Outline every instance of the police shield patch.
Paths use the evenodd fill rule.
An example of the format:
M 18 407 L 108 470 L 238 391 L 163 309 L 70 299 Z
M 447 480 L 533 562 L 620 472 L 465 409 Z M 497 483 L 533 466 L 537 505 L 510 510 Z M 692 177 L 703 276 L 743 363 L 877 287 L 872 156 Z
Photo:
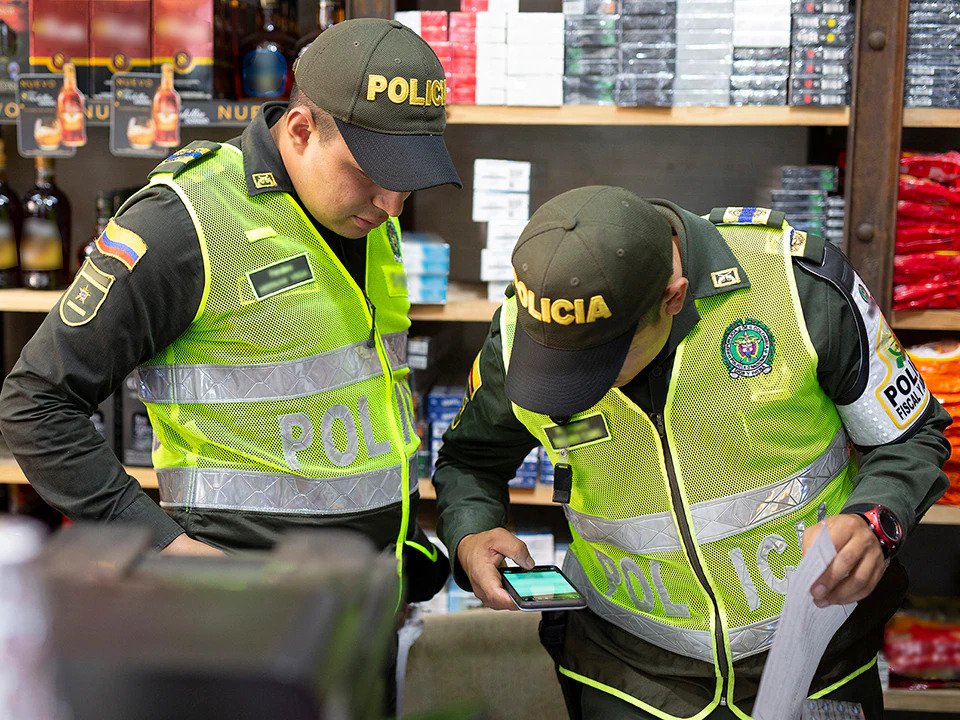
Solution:
M 84 263 L 71 285 L 61 298 L 59 309 L 60 319 L 68 326 L 81 326 L 91 321 L 96 315 L 106 298 L 108 293 L 115 281 L 115 277 L 102 271 L 88 258 Z

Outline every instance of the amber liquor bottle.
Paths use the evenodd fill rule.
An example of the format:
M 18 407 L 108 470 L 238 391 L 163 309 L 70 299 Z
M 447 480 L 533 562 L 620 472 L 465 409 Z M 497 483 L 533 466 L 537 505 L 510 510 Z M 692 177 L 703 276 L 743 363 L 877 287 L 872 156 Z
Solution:
M 61 143 L 68 147 L 78 147 L 86 144 L 85 121 L 85 98 L 77 87 L 76 71 L 74 63 L 67 63 L 63 65 L 64 77 L 63 84 L 58 96 L 57 105 L 57 113 L 61 128 Z
M 332 25 L 345 21 L 345 9 L 343 0 L 318 0 L 317 13 L 317 23 L 316 28 L 299 39 L 295 47 L 295 54 L 298 59 L 313 40 L 322 32 Z
M 154 142 L 158 147 L 173 148 L 180 146 L 179 117 L 181 104 L 179 95 L 174 88 L 174 66 L 170 63 L 164 63 L 161 68 L 161 82 L 153 98 L 152 111 L 155 128 L 155 138 Z
M 23 210 L 19 199 L 7 183 L 6 172 L 6 157 L 3 142 L 0 139 L 0 289 L 7 289 L 19 286 L 19 248 L 23 218 Z
M 67 283 L 71 218 L 70 204 L 65 194 L 55 183 L 53 159 L 38 156 L 35 161 L 37 173 L 36 185 L 23 196 L 24 218 L 20 254 L 22 285 L 28 288 L 42 290 L 54 290 L 63 289 Z

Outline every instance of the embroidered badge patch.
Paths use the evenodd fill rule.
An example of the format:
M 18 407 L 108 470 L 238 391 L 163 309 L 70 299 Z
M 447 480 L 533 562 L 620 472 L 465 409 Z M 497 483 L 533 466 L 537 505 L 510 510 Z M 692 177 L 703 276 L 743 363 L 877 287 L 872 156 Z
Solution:
M 791 229 L 790 234 L 790 254 L 793 256 L 803 256 L 806 247 L 807 239 L 807 233 L 796 229 Z
M 718 289 L 740 284 L 739 268 L 733 267 L 723 270 L 715 271 L 711 273 L 711 277 L 714 287 Z
M 732 322 L 725 333 L 722 343 L 722 356 L 731 378 L 750 378 L 771 372 L 774 352 L 774 338 L 769 328 L 760 321 L 749 318 Z
M 394 257 L 397 262 L 400 262 L 402 259 L 399 234 L 397 229 L 393 222 L 388 220 L 386 224 L 387 235 Z
M 264 172 L 262 173 L 255 173 L 251 175 L 253 182 L 255 188 L 260 189 L 277 187 L 277 182 L 272 172 Z
M 148 248 L 139 235 L 117 224 L 112 218 L 96 242 L 96 246 L 102 254 L 116 259 L 126 266 L 128 270 L 132 270 L 146 252 Z
M 115 281 L 115 277 L 100 270 L 87 258 L 71 285 L 61 298 L 59 309 L 60 318 L 66 325 L 74 327 L 83 325 L 91 321 L 96 315 L 105 300 L 110 289 Z

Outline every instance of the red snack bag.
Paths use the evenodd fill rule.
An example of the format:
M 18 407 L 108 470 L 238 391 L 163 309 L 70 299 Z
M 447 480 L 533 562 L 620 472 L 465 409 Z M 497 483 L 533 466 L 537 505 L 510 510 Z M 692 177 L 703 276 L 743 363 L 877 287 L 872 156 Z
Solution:
M 940 154 L 917 154 L 906 152 L 902 155 L 900 165 L 900 172 L 919 178 L 925 178 L 941 182 L 952 182 L 960 177 L 960 153 L 953 151 Z

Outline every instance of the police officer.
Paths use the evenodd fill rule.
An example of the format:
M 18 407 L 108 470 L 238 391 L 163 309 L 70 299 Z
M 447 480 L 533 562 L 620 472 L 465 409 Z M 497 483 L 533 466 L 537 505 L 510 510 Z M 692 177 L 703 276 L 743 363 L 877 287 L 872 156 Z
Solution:
M 436 473 L 440 536 L 452 554 L 456 579 L 492 608 L 513 608 L 495 569 L 506 556 L 529 568 L 533 562 L 524 544 L 505 529 L 508 481 L 528 451 L 540 443 L 555 465 L 554 498 L 565 511 L 573 541 L 563 567 L 588 602 L 588 610 L 544 615 L 540 636 L 554 658 L 572 718 L 743 718 L 749 714 L 792 570 L 817 533 L 827 529 L 838 553 L 811 591 L 817 605 L 861 602 L 832 640 L 816 672 L 809 694 L 862 702 L 868 720 L 881 717 L 883 702 L 875 663 L 884 625 L 905 594 L 905 573 L 894 556 L 901 540 L 948 485 L 940 469 L 950 450 L 942 432 L 951 419 L 928 391 L 864 285 L 841 253 L 815 237 L 792 229 L 780 212 L 754 208 L 719 208 L 705 219 L 664 200 L 645 201 L 620 187 L 584 187 L 553 198 L 534 213 L 513 251 L 514 288 L 498 311 L 474 369 L 461 413 L 444 437 Z
M 268 102 L 241 136 L 223 144 L 195 141 L 162 162 L 150 175 L 150 182 L 124 205 L 97 241 L 95 251 L 30 342 L 2 388 L 2 433 L 31 483 L 48 502 L 71 518 L 134 522 L 153 528 L 156 547 L 181 554 L 270 547 L 282 532 L 299 527 L 338 526 L 360 531 L 406 566 L 410 599 L 432 596 L 450 571 L 417 525 L 416 437 L 405 360 L 409 310 L 397 217 L 411 191 L 460 182 L 444 144 L 445 74 L 435 54 L 414 32 L 395 21 L 358 18 L 325 30 L 298 61 L 290 104 Z M 151 417 L 161 510 L 126 472 L 88 420 L 90 413 L 139 365 L 139 390 Z

